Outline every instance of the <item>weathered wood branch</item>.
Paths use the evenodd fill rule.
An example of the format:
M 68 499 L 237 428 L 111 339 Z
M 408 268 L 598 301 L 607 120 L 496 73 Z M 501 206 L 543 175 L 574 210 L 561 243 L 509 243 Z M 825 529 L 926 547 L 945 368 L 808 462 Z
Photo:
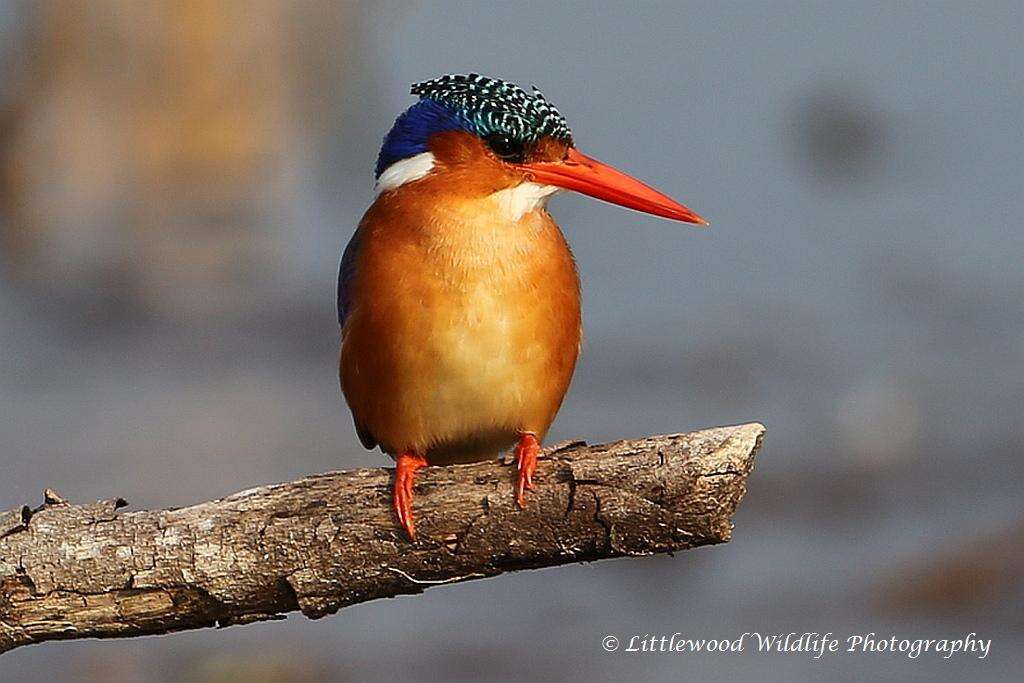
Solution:
M 360 601 L 422 592 L 427 586 L 493 576 L 507 571 L 623 556 L 675 551 L 730 540 L 731 518 L 743 494 L 764 429 L 758 423 L 592 446 L 576 443 L 547 450 L 526 510 L 518 510 L 513 504 L 513 469 L 497 462 L 424 469 L 416 486 L 417 543 L 408 542 L 389 511 L 392 470 L 372 469 L 329 473 L 241 492 L 224 499 L 179 509 L 119 513 L 123 499 L 74 506 L 50 490 L 39 509 L 24 506 L 0 514 L 0 653 L 23 645 L 58 639 L 132 636 L 273 619 L 296 609 L 315 619 Z

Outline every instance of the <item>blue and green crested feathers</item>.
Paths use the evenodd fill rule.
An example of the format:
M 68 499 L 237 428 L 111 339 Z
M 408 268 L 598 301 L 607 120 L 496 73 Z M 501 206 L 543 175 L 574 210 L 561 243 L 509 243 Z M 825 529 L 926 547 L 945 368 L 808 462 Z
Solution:
M 549 103 L 535 86 L 529 93 L 513 83 L 476 74 L 464 75 L 447 75 L 413 85 L 410 92 L 422 98 L 399 117 L 385 139 L 378 158 L 375 174 L 378 178 L 386 168 L 397 161 L 428 151 L 428 140 L 433 134 L 454 130 L 463 130 L 481 137 L 499 133 L 529 145 L 547 136 L 572 144 L 572 134 L 566 121 L 559 111 Z

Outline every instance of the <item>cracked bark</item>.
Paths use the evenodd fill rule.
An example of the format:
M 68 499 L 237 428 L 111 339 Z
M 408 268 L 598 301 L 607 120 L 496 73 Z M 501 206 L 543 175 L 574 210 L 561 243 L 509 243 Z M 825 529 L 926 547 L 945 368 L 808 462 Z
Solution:
M 513 469 L 500 462 L 423 469 L 416 487 L 417 543 L 404 539 L 389 510 L 392 469 L 367 469 L 316 475 L 288 483 L 255 488 L 218 500 L 180 509 L 122 512 L 123 498 L 76 506 L 49 489 L 40 508 L 19 507 L 0 514 L 0 653 L 24 645 L 59 639 L 134 636 L 275 619 L 297 608 L 310 618 L 322 617 L 357 602 L 420 592 L 431 586 L 493 576 L 509 571 L 616 557 L 676 551 L 730 540 L 732 515 L 741 499 L 765 428 L 757 423 L 590 446 L 577 442 L 545 450 L 526 511 L 513 504 Z

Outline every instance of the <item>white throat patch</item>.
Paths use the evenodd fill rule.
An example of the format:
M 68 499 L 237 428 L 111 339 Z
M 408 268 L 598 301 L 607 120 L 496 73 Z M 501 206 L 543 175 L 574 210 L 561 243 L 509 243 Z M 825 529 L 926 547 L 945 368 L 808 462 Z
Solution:
M 435 158 L 431 152 L 424 152 L 411 157 L 395 162 L 384 170 L 376 181 L 375 190 L 376 194 L 395 189 L 405 184 L 419 179 L 425 176 L 434 168 Z
M 498 191 L 489 196 L 497 203 L 500 211 L 511 220 L 518 221 L 526 214 L 545 206 L 549 198 L 561 189 L 555 186 L 528 182 L 524 182 L 516 186 Z M 426 152 L 396 162 L 386 168 L 376 181 L 375 191 L 377 195 L 397 188 L 424 177 L 434 169 L 436 159 L 432 153 Z
M 551 185 L 544 185 L 532 182 L 524 182 L 519 185 L 493 193 L 490 197 L 498 203 L 501 211 L 514 221 L 521 219 L 524 215 L 544 206 L 552 195 L 561 189 Z

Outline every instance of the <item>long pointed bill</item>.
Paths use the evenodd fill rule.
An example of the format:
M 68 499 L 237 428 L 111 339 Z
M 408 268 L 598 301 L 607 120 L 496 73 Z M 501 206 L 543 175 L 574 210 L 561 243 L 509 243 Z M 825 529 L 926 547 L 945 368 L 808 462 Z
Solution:
M 708 222 L 680 203 L 612 167 L 587 156 L 574 148 L 570 148 L 566 159 L 558 162 L 542 162 L 521 164 L 520 168 L 527 172 L 535 182 L 552 185 L 582 193 L 612 203 L 665 218 L 706 226 Z

